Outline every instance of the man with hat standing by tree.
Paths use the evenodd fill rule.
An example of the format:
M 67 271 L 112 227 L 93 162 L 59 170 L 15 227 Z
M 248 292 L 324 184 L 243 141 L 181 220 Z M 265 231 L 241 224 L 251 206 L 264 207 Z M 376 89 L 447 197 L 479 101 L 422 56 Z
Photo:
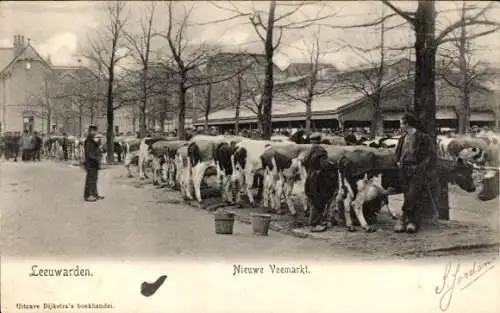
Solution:
M 84 197 L 85 201 L 94 202 L 97 200 L 104 199 L 104 197 L 99 196 L 97 190 L 98 170 L 100 169 L 102 156 L 98 145 L 95 140 L 95 136 L 97 132 L 97 126 L 89 126 L 88 135 L 85 141 L 84 146 L 85 151 L 84 156 L 84 165 L 86 172 L 86 176 L 84 193 Z
M 403 232 L 412 233 L 416 233 L 419 229 L 421 222 L 421 214 L 418 202 L 424 192 L 430 193 L 429 187 L 434 183 L 430 180 L 435 177 L 435 173 L 430 173 L 428 169 L 436 168 L 435 164 L 437 161 L 437 153 L 432 139 L 423 131 L 420 123 L 414 115 L 410 113 L 405 113 L 400 122 L 402 130 L 404 134 L 400 139 L 396 148 L 396 156 L 400 170 L 400 177 L 404 194 L 403 213 L 401 217 L 397 222 L 395 226 L 394 231 L 399 233 Z M 435 206 L 436 202 L 431 198 L 431 200 Z

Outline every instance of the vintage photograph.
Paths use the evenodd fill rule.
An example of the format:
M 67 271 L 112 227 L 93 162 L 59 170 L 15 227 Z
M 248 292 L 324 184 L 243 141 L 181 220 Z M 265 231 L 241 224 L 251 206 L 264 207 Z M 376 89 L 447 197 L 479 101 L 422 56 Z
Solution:
M 226 267 L 227 277 L 261 274 L 306 276 L 315 271 L 310 262 L 359 261 L 411 261 L 474 260 L 473 270 L 460 274 L 459 265 L 443 267 L 430 293 L 443 294 L 447 275 L 453 271 L 461 285 L 494 267 L 499 251 L 500 75 L 500 1 L 265 1 L 9 1 L 0 3 L 0 228 L 2 312 L 95 311 L 117 308 L 118 303 L 79 303 L 57 299 L 29 302 L 17 296 L 23 288 L 15 286 L 14 264 L 29 262 L 19 270 L 28 289 L 30 281 L 53 283 L 55 277 L 96 277 L 96 270 L 80 260 L 105 260 L 118 263 L 136 259 L 198 262 L 203 267 L 218 261 L 232 264 Z M 146 278 L 136 286 L 138 297 L 152 297 L 173 272 Z M 42 259 L 73 261 L 71 268 L 43 264 Z M 434 309 L 445 311 L 451 300 L 435 301 Z

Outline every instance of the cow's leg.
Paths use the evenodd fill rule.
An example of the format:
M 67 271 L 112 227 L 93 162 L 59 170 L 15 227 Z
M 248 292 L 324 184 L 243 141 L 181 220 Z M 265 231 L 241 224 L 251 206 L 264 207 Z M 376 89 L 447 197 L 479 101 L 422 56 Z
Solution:
M 381 207 L 382 205 L 381 212 L 382 210 L 382 213 L 385 208 L 389 214 L 394 220 L 398 219 L 398 218 L 397 214 L 393 211 L 389 205 L 388 201 L 388 197 L 387 196 L 382 200 Z
M 210 164 L 207 162 L 200 162 L 200 163 L 196 165 L 193 169 L 193 184 L 197 201 L 200 203 L 202 202 L 201 193 L 201 184 L 205 174 L 206 170 L 209 168 Z
M 283 189 L 285 200 L 287 204 L 288 208 L 293 216 L 295 216 L 296 212 L 292 197 L 292 195 L 294 184 L 293 177 L 289 177 L 287 178 L 286 178 L 283 184 L 284 188 Z
M 168 181 L 169 162 L 169 160 L 165 157 L 167 156 L 163 156 L 163 162 L 164 162 L 161 166 L 162 176 L 161 174 L 161 179 L 162 183 L 167 183 Z
M 269 170 L 265 169 L 264 171 L 263 180 L 263 194 L 262 201 L 263 207 L 267 209 L 269 208 L 271 191 L 272 183 L 271 178 L 271 174 Z
M 279 214 L 283 213 L 281 209 L 281 199 L 283 194 L 284 184 L 284 178 L 282 174 L 283 173 L 279 173 L 277 179 L 275 183 L 274 205 L 274 210 Z
M 152 163 L 153 181 L 153 185 L 159 185 L 158 178 L 158 172 L 160 167 L 159 160 L 157 157 L 154 157 L 152 161 L 153 165 Z
M 357 194 L 356 198 L 352 202 L 352 208 L 359 222 L 361 227 L 367 232 L 372 232 L 376 230 L 375 228 L 371 226 L 367 223 L 363 213 L 364 195 L 362 192 Z
M 352 198 L 350 194 L 347 194 L 343 200 L 344 211 L 344 215 L 347 229 L 349 231 L 355 231 L 351 217 L 350 212 L 351 214 L 351 210 Z
M 145 172 L 145 157 L 143 157 L 141 151 L 139 151 L 139 157 L 138 164 L 139 176 L 140 180 L 144 180 L 146 178 L 145 175 L 144 170 Z
M 252 207 L 255 207 L 255 202 L 252 191 L 252 187 L 254 182 L 255 176 L 255 170 L 251 169 L 246 169 L 245 172 L 245 189 L 249 202 Z

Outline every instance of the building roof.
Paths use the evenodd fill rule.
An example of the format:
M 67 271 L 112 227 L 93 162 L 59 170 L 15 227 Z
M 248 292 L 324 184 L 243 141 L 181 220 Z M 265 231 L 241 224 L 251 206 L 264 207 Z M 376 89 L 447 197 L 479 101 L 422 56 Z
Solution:
M 312 108 L 313 114 L 317 113 L 322 114 L 336 114 L 346 105 L 353 103 L 363 98 L 363 94 L 358 92 L 349 92 L 340 94 L 324 96 L 319 96 L 315 98 L 312 104 Z M 273 99 L 273 118 L 296 116 L 304 115 L 305 110 L 305 105 L 303 102 L 296 100 L 291 100 Z M 234 108 L 227 108 L 209 114 L 208 119 L 211 121 L 221 121 L 234 119 L 235 112 Z M 248 104 L 248 101 L 245 107 L 242 103 L 240 111 L 240 117 L 242 120 L 249 119 L 255 119 L 256 115 L 253 111 L 247 108 Z M 195 122 L 203 120 L 203 118 L 199 118 Z
M 12 61 L 13 57 L 13 48 L 0 48 L 0 72 Z

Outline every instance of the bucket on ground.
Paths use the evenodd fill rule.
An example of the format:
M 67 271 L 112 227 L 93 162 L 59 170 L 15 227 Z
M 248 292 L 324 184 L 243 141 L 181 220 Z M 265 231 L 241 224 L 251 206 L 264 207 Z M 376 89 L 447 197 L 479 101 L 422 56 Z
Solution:
M 234 213 L 230 212 L 216 212 L 214 215 L 215 226 L 215 230 L 216 234 L 233 234 L 234 222 Z
M 267 236 L 268 234 L 271 219 L 271 215 L 269 214 L 255 213 L 251 213 L 252 221 L 253 234 L 263 236 Z

